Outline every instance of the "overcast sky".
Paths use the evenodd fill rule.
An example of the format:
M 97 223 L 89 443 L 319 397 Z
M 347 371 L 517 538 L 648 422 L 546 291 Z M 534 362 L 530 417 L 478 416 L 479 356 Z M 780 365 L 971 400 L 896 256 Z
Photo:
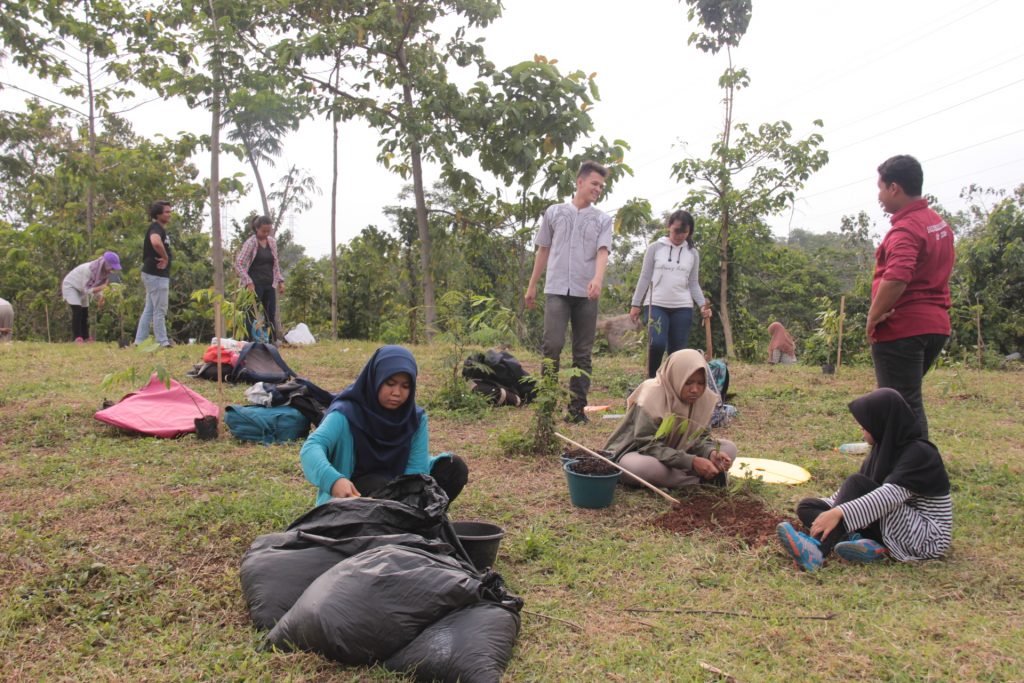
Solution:
M 951 211 L 961 207 L 960 188 L 971 183 L 1008 190 L 1024 181 L 1024 46 L 1019 38 L 1024 21 L 1024 3 L 1013 0 L 874 0 L 823 2 L 819 0 L 757 0 L 748 32 L 733 55 L 735 64 L 748 70 L 752 85 L 736 95 L 735 120 L 755 124 L 784 119 L 801 139 L 813 131 L 812 120 L 821 119 L 830 162 L 799 195 L 793 209 L 770 221 L 777 235 L 797 227 L 819 232 L 838 230 L 841 216 L 865 210 L 883 233 L 887 222 L 876 200 L 876 166 L 887 157 L 907 152 L 923 162 L 926 190 Z M 687 156 L 706 157 L 722 121 L 721 92 L 716 83 L 726 64 L 724 55 L 708 56 L 685 44 L 694 27 L 686 22 L 686 6 L 672 0 L 611 1 L 505 0 L 504 17 L 485 31 L 487 56 L 501 68 L 540 54 L 559 61 L 560 69 L 596 72 L 602 99 L 592 113 L 598 134 L 629 141 L 632 148 L 626 159 L 636 176 L 621 182 L 599 205 L 610 212 L 631 197 L 648 198 L 658 213 L 672 209 L 688 191 L 669 177 L 671 164 Z M 388 227 L 380 208 L 395 203 L 403 181 L 376 164 L 376 135 L 354 121 L 342 130 L 342 174 L 339 186 L 339 242 L 347 241 L 368 224 Z M 287 139 L 278 172 L 293 163 L 311 171 L 324 192 L 313 209 L 293 219 L 296 238 L 315 257 L 329 252 L 330 128 L 326 122 L 312 120 Z M 207 132 L 208 116 L 177 103 L 154 102 L 128 115 L 142 135 Z M 255 191 L 248 201 L 226 208 L 228 216 L 241 216 L 260 206 Z M 2 79 L 33 87 L 33 81 L 7 65 Z M 4 108 L 15 108 L 22 97 L 9 90 L 0 94 Z M 140 197 L 140 221 L 150 198 Z M 208 160 L 199 159 L 200 170 L 208 174 Z

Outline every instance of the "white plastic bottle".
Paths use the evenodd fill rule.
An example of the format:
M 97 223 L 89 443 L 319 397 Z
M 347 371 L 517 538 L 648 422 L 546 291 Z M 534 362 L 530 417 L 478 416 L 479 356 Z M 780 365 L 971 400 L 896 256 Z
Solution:
M 842 444 L 836 449 L 841 453 L 855 455 L 867 454 L 870 450 L 870 445 L 865 442 L 855 442 L 851 443 Z

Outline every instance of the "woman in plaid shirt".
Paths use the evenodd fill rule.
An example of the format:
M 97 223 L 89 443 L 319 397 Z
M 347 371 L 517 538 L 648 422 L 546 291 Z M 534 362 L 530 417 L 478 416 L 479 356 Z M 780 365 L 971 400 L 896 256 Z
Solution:
M 241 280 L 241 284 L 254 293 L 264 312 L 264 323 L 257 324 L 254 317 L 250 318 L 247 324 L 252 339 L 259 339 L 265 331 L 266 341 L 274 341 L 275 335 L 274 322 L 276 318 L 276 295 L 284 292 L 284 279 L 280 269 L 276 242 L 270 234 L 274 223 L 268 216 L 257 216 L 251 221 L 250 226 L 254 234 L 244 242 L 235 262 L 235 268 Z

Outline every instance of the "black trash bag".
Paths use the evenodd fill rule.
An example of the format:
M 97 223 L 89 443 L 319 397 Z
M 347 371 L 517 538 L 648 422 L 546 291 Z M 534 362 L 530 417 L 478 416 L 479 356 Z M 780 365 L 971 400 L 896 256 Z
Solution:
M 336 661 L 351 665 L 369 665 L 387 658 L 414 640 L 425 628 L 453 611 L 480 602 L 482 589 L 480 578 L 453 558 L 435 555 L 422 550 L 398 546 L 385 546 L 367 551 L 338 563 L 315 580 L 268 634 L 266 643 L 283 651 L 310 650 Z
M 333 499 L 307 513 L 291 524 L 286 532 L 265 535 L 257 538 L 243 556 L 240 574 L 242 590 L 254 624 L 261 629 L 272 628 L 309 586 L 325 571 L 350 556 L 384 545 L 400 545 L 419 548 L 438 554 L 456 556 L 464 567 L 473 567 L 444 513 L 448 501 L 443 491 L 432 478 L 421 475 L 409 475 L 395 480 L 376 492 L 377 498 L 357 498 Z
M 476 352 L 470 354 L 464 361 L 462 375 L 465 379 L 499 386 L 516 395 L 524 403 L 528 403 L 536 398 L 536 379 L 528 374 L 516 358 L 508 352 L 491 349 L 484 353 Z M 521 405 L 508 400 L 498 405 Z
M 271 629 L 294 604 L 310 584 L 326 571 L 342 560 L 370 549 L 387 545 L 400 545 L 419 548 L 436 554 L 451 554 L 454 548 L 442 540 L 429 540 L 418 534 L 408 533 L 362 536 L 337 540 L 300 531 L 290 531 L 261 536 L 254 541 L 243 558 L 240 573 L 242 591 L 253 623 L 259 629 Z
M 447 683 L 498 683 L 510 660 L 520 627 L 520 618 L 517 611 L 495 603 L 482 602 L 451 613 L 427 628 L 413 641 L 386 660 L 385 667 L 394 671 L 412 674 L 419 681 L 443 681 Z

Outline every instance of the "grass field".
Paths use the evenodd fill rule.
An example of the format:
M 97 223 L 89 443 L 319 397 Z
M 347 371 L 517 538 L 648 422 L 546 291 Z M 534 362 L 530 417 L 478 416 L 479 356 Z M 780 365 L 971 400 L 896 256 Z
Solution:
M 495 409 L 480 420 L 431 412 L 431 450 L 454 450 L 470 462 L 470 485 L 452 507 L 452 518 L 492 521 L 508 529 L 495 567 L 526 602 L 519 642 L 505 679 L 512 681 L 715 681 L 701 661 L 744 681 L 1024 681 L 1024 422 L 1024 374 L 939 368 L 926 377 L 926 400 L 933 438 L 945 458 L 953 486 L 955 526 L 952 554 L 944 561 L 912 565 L 849 566 L 834 561 L 815 575 L 799 574 L 774 545 L 757 548 L 706 533 L 677 537 L 648 524 L 667 507 L 649 491 L 618 489 L 614 506 L 598 512 L 572 508 L 556 457 L 507 456 L 498 444 L 500 433 L 530 430 L 532 409 Z M 126 390 L 100 390 L 105 374 L 134 365 L 143 371 L 150 357 L 112 345 L 0 344 L 0 676 L 5 680 L 403 680 L 380 669 L 346 669 L 314 655 L 265 653 L 248 619 L 238 582 L 238 563 L 253 537 L 282 529 L 312 506 L 316 495 L 299 468 L 298 443 L 268 447 L 241 444 L 223 432 L 217 441 L 147 439 L 122 435 L 92 418 L 103 398 L 118 399 Z M 780 368 L 734 363 L 730 371 L 740 417 L 721 433 L 739 444 L 741 455 L 783 459 L 809 468 L 814 478 L 802 487 L 761 487 L 768 506 L 789 513 L 801 496 L 831 492 L 861 461 L 833 450 L 839 443 L 861 439 L 845 403 L 874 387 L 871 368 L 844 368 L 837 378 L 808 367 Z M 282 351 L 292 368 L 334 392 L 352 380 L 376 345 L 347 341 Z M 609 402 L 621 413 L 626 390 L 640 380 L 639 363 L 626 357 L 597 357 L 591 403 Z M 442 348 L 418 347 L 421 401 L 440 388 Z M 179 380 L 201 353 L 199 346 L 160 351 L 159 358 Z M 577 440 L 597 448 L 614 427 L 610 419 L 562 430 Z M 216 384 L 189 380 L 184 383 L 217 402 Z M 224 388 L 224 402 L 242 402 L 244 386 Z M 537 356 L 517 350 L 530 371 L 537 368 Z

